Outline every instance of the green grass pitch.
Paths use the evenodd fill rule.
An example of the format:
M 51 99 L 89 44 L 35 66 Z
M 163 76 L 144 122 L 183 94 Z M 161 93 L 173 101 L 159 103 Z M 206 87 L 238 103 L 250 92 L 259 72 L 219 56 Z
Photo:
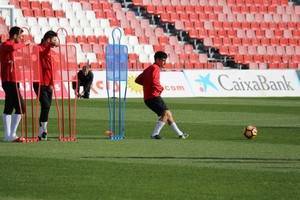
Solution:
M 151 140 L 149 136 L 158 117 L 148 110 L 141 99 L 128 99 L 126 111 L 126 139 L 121 141 L 111 141 L 106 138 L 104 133 L 108 125 L 108 114 L 106 100 L 78 100 L 77 126 L 78 142 L 61 143 L 57 141 L 53 132 L 56 127 L 56 115 L 54 102 L 50 114 L 49 141 L 26 144 L 8 143 L 2 142 L 3 131 L 2 119 L 0 123 L 0 200 L 112 200 L 119 199 L 123 200 L 164 199 L 168 200 L 209 199 L 213 200 L 226 199 L 267 199 L 300 199 L 300 98 L 178 98 L 165 100 L 174 115 L 179 127 L 191 135 L 187 140 L 179 140 L 169 127 L 165 126 L 162 131 L 163 140 Z M 256 125 L 258 129 L 258 137 L 252 140 L 248 140 L 242 136 L 242 128 L 250 124 Z M 0 109 L 3 110 L 3 101 L 0 101 Z

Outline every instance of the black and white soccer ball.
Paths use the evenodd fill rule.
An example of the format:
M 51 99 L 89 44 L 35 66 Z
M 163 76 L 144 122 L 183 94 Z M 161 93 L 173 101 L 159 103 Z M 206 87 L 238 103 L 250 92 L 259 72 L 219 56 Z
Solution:
M 252 139 L 256 137 L 258 132 L 257 127 L 256 127 L 252 125 L 249 125 L 245 127 L 243 132 L 244 136 L 248 139 Z

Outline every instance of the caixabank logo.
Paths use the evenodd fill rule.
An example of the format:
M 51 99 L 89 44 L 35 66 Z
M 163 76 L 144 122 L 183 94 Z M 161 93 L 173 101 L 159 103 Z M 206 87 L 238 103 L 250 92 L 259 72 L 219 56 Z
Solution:
M 199 75 L 197 79 L 195 80 L 200 86 L 199 88 L 200 92 L 206 92 L 210 89 L 212 89 L 216 91 L 218 91 L 218 89 L 214 83 L 211 79 L 211 74 L 209 73 L 205 75 Z
M 293 91 L 295 90 L 293 86 L 291 81 L 284 75 L 275 77 L 267 76 L 261 74 L 257 74 L 249 77 L 242 76 L 244 77 L 238 76 L 232 77 L 227 74 L 222 74 L 218 75 L 218 82 L 221 88 L 227 91 Z
M 224 73 L 217 74 L 213 74 L 213 78 L 210 73 L 205 74 L 199 74 L 195 81 L 199 84 L 199 88 L 200 92 L 219 92 L 223 91 L 232 92 L 238 92 L 267 91 L 294 91 L 295 88 L 291 81 L 284 75 L 273 77 L 260 74 L 245 75 L 241 74 L 237 75 L 231 75 Z M 300 77 L 300 73 L 298 71 L 298 77 Z

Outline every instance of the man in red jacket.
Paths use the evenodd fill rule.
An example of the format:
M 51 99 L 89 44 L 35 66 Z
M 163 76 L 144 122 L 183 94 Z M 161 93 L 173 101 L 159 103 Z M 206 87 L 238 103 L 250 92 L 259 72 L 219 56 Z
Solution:
M 163 100 L 160 96 L 164 88 L 160 85 L 160 69 L 163 68 L 166 63 L 167 55 L 165 52 L 159 51 L 155 53 L 154 58 L 155 61 L 154 64 L 145 69 L 136 79 L 135 82 L 143 86 L 144 97 L 144 101 L 147 106 L 160 117 L 151 135 L 151 139 L 161 139 L 160 132 L 164 125 L 168 123 L 174 131 L 179 137 L 181 139 L 187 139 L 188 135 L 180 130 L 177 126 L 173 118 L 171 111 L 167 107 Z
M 41 43 L 37 47 L 37 51 L 39 55 L 39 64 L 41 74 L 40 77 L 40 83 L 33 83 L 34 90 L 37 96 L 39 95 L 39 100 L 41 105 L 41 109 L 39 121 L 40 125 L 38 138 L 41 140 L 47 140 L 47 131 L 48 117 L 51 105 L 52 100 L 53 88 L 53 68 L 52 59 L 51 48 L 58 46 L 58 42 L 57 33 L 53 31 L 47 31 L 43 37 Z
M 0 45 L 0 51 L 1 75 L 2 87 L 5 93 L 5 103 L 3 115 L 4 137 L 4 141 L 10 141 L 21 142 L 21 139 L 17 136 L 16 132 L 21 119 L 22 114 L 25 112 L 25 106 L 24 101 L 19 90 L 19 84 L 17 79 L 16 81 L 16 67 L 14 61 L 14 52 L 19 49 L 25 47 L 29 42 L 25 44 L 21 42 L 23 30 L 19 27 L 14 26 L 10 29 L 9 34 L 9 39 Z M 15 108 L 15 114 L 12 113 Z

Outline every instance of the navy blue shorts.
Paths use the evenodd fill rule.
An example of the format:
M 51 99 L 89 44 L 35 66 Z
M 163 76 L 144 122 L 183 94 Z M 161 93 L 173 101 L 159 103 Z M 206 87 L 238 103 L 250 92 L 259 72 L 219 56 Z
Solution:
M 165 103 L 161 97 L 159 96 L 160 97 L 155 97 L 151 99 L 148 99 L 144 101 L 148 108 L 149 108 L 159 116 L 159 117 L 162 116 L 165 111 L 168 110 L 168 109 Z

